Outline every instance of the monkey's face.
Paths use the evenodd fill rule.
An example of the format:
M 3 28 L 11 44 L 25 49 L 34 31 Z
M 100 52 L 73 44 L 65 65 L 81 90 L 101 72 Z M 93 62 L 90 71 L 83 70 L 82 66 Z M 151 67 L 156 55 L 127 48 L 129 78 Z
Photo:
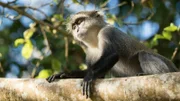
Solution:
M 93 38 L 97 37 L 98 32 L 105 24 L 103 17 L 99 14 L 98 13 L 97 11 L 86 11 L 84 12 L 80 12 L 76 14 L 71 17 L 71 20 L 68 26 L 69 31 L 70 30 L 74 37 L 75 38 L 80 41 L 84 41 L 93 39 Z
M 84 39 L 88 31 L 88 27 L 86 23 L 86 18 L 84 17 L 82 17 L 78 19 L 72 24 L 72 33 L 74 37 L 75 38 L 79 40 L 80 40 Z

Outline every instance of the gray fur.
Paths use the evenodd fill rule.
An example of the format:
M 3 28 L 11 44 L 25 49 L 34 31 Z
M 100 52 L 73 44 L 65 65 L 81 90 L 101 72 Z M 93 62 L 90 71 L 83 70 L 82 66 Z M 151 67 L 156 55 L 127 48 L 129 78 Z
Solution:
M 119 60 L 114 66 L 111 70 L 112 74 L 115 76 L 132 76 L 136 75 L 140 73 L 151 74 L 162 73 L 171 72 L 175 72 L 178 70 L 175 66 L 171 61 L 164 57 L 158 54 L 153 52 L 153 51 L 146 47 L 141 43 L 124 33 L 113 26 L 110 25 L 105 22 L 102 15 L 98 17 L 94 15 L 98 15 L 98 11 L 84 11 L 86 12 L 81 12 L 76 14 L 72 16 L 71 20 L 68 25 L 67 28 L 73 35 L 75 39 L 81 42 L 85 47 L 86 56 L 86 60 L 90 63 L 88 64 L 93 64 L 97 62 L 103 54 L 104 50 L 108 50 L 108 53 L 116 52 L 119 56 Z M 72 29 L 72 25 L 79 17 L 86 17 L 84 21 L 81 24 L 77 25 L 79 29 L 78 30 L 78 31 Z M 78 37 L 78 33 L 79 34 L 84 37 Z
M 111 70 L 115 76 L 131 76 L 139 74 L 139 73 L 152 74 L 162 73 L 173 72 L 177 71 L 177 69 L 173 63 L 171 61 L 164 57 L 154 52 L 146 47 L 142 44 L 126 34 L 122 32 L 113 26 L 108 25 L 102 29 L 99 33 L 100 37 L 98 38 L 102 38 L 104 39 L 106 43 L 111 43 L 113 49 L 114 47 L 118 54 L 119 52 L 119 60 Z

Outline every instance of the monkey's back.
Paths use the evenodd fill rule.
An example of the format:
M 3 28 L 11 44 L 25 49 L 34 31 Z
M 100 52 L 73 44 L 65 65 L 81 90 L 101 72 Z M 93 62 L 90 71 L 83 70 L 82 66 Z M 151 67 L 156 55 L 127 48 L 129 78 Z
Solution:
M 115 76 L 132 76 L 136 75 L 140 73 L 152 74 L 168 72 L 173 72 L 177 71 L 177 69 L 173 63 L 168 59 L 163 56 L 159 55 L 160 54 L 155 53 L 150 49 L 145 46 L 144 45 L 128 35 L 124 33 L 118 29 L 110 25 L 109 25 L 105 27 L 99 32 L 104 35 L 99 35 L 99 37 L 105 36 L 107 37 L 106 39 L 107 43 L 111 43 L 112 46 L 110 47 L 114 48 L 119 55 L 119 60 L 114 66 L 111 70 Z M 156 57 L 160 59 L 160 61 L 161 61 L 167 65 L 167 67 L 161 67 L 160 69 L 165 69 L 161 71 L 159 69 L 158 71 L 159 67 L 157 65 L 157 69 L 154 64 L 152 65 L 154 66 L 152 70 L 149 70 L 147 61 L 147 66 L 143 64 L 142 66 L 143 61 L 145 64 L 144 60 L 139 61 L 141 60 L 138 58 L 140 58 L 138 53 L 142 52 L 143 51 L 144 51 L 151 55 Z M 150 60 L 151 60 L 151 58 L 149 58 Z M 151 57 L 150 55 L 149 57 Z M 158 60 L 157 63 L 158 64 Z

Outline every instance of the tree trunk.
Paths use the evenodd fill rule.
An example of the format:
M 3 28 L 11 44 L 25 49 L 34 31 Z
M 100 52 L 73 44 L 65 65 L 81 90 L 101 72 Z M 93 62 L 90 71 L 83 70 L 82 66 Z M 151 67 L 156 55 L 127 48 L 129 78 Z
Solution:
M 178 72 L 176 73 L 171 73 L 155 75 L 144 76 L 134 77 L 119 78 L 101 79 L 97 80 L 94 83 L 93 96 L 92 94 L 91 98 L 86 99 L 82 94 L 82 89 L 81 85 L 82 79 L 73 79 L 59 80 L 52 83 L 48 83 L 45 79 L 11 79 L 1 78 L 0 81 L 0 101 L 180 101 L 180 73 Z

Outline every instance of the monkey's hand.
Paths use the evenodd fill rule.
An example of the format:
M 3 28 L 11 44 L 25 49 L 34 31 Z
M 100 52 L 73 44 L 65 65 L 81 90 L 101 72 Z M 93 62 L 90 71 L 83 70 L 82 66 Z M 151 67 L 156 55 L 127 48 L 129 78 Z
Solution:
M 55 74 L 47 78 L 46 80 L 50 83 L 54 81 L 56 80 L 54 79 L 61 79 L 66 78 L 66 73 L 62 72 L 63 73 Z
M 94 75 L 92 71 L 88 72 L 88 73 L 84 78 L 82 84 L 82 91 L 84 96 L 86 96 L 86 98 L 89 98 L 91 94 L 92 90 L 91 92 L 92 88 L 92 84 L 94 79 Z

